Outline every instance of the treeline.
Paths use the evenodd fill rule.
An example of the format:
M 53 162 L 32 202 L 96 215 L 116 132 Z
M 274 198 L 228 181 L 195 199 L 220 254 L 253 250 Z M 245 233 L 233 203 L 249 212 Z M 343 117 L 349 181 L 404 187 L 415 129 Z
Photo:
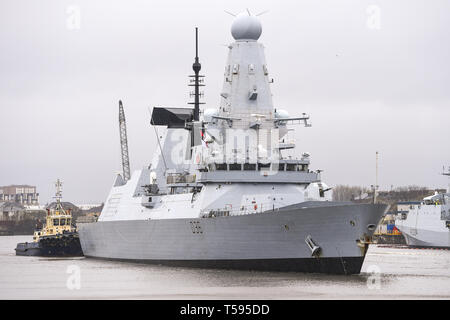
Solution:
M 333 201 L 352 201 L 358 199 L 364 198 L 368 196 L 370 191 L 368 188 L 357 186 L 337 185 L 332 189 L 333 191 Z
M 5 235 L 32 235 L 35 229 L 38 220 L 45 222 L 46 212 L 42 210 L 37 211 L 20 213 L 20 217 L 12 217 L 9 219 L 0 221 L 0 236 Z
M 23 211 L 7 219 L 0 222 L 0 235 L 32 235 L 39 221 L 41 223 L 46 223 L 47 210 L 37 210 L 35 211 L 27 212 Z M 86 210 L 82 210 L 73 204 L 69 202 L 62 202 L 63 209 L 70 209 L 72 214 L 72 218 L 75 223 L 78 218 L 100 213 L 103 207 L 103 204 L 97 207 Z M 56 203 L 52 203 L 46 206 L 55 209 Z
M 436 192 L 441 192 L 446 191 L 440 189 L 436 190 L 414 185 L 409 186 L 399 187 L 389 191 L 379 191 L 378 196 L 379 200 L 384 200 L 386 203 L 408 201 L 421 201 L 425 197 L 432 195 Z
M 398 202 L 415 201 L 419 201 L 428 196 L 432 195 L 436 192 L 445 192 L 445 189 L 430 189 L 425 187 L 414 185 L 408 186 L 401 186 L 388 191 L 378 191 L 377 196 L 377 202 L 391 205 L 391 210 L 396 210 L 396 206 Z M 333 188 L 333 201 L 353 201 L 366 203 L 373 202 L 373 190 L 369 188 L 358 186 L 338 185 Z

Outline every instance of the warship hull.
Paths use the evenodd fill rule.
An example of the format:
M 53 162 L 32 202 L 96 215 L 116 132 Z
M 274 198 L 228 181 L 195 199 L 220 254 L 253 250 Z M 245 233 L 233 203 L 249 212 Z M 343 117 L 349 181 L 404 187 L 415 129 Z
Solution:
M 450 248 L 450 210 L 447 204 L 422 204 L 411 205 L 402 215 L 399 215 L 396 221 L 396 227 L 401 231 L 405 238 L 407 245 L 413 247 L 447 248 Z
M 356 274 L 360 272 L 372 233 L 387 208 L 385 205 L 352 204 L 325 203 L 321 202 L 307 205 L 302 203 L 277 210 L 245 215 L 203 218 L 102 221 L 78 224 L 82 249 L 86 257 L 149 263 L 173 266 L 230 269 L 274 271 L 288 271 L 339 274 Z M 305 241 L 309 236 L 320 249 L 320 254 L 314 254 Z
M 404 236 L 407 246 L 423 248 L 421 247 L 444 248 L 450 248 L 450 232 L 443 227 L 441 228 L 444 230 L 428 230 L 415 228 L 411 228 L 406 226 L 400 226 L 399 228 Z

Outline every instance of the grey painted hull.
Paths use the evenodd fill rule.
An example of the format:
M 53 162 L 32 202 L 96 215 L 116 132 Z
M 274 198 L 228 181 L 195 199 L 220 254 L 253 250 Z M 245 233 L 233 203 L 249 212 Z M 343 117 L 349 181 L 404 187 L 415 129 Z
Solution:
M 344 274 L 359 273 L 367 250 L 367 244 L 357 244 L 361 238 L 366 239 L 372 235 L 373 230 L 367 226 L 376 226 L 387 207 L 383 205 L 355 204 L 340 204 L 332 203 L 301 208 L 301 204 L 287 207 L 279 210 L 247 215 L 209 218 L 182 219 L 138 220 L 108 221 L 78 224 L 79 234 L 84 255 L 88 257 L 145 262 L 179 266 L 204 267 L 276 271 L 316 272 Z M 305 242 L 308 235 L 321 247 L 320 257 L 313 257 L 311 251 Z
M 400 226 L 399 228 L 406 240 L 406 244 L 410 246 L 421 247 L 449 248 L 450 248 L 450 232 L 439 232 L 430 230 L 415 228 L 415 229 L 405 226 Z

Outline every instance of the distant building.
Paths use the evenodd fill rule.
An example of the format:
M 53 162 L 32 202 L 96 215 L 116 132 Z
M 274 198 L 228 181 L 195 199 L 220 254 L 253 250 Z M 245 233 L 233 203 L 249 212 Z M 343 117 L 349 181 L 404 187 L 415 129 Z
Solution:
M 36 191 L 36 187 L 28 185 L 11 185 L 7 186 L 0 187 L 0 202 L 11 202 L 18 203 L 24 205 L 39 205 L 39 195 Z
M 33 213 L 34 212 L 45 211 L 46 209 L 46 205 L 42 205 L 37 204 L 33 205 L 24 205 L 26 211 L 29 212 Z
M 15 221 L 21 220 L 25 212 L 25 208 L 22 205 L 15 202 L 3 202 L 1 203 L 0 204 L 0 221 L 16 220 Z

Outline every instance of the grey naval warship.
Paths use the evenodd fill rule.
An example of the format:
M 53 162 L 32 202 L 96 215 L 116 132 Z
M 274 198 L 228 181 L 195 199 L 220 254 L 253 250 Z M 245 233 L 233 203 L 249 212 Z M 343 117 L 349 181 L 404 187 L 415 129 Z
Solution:
M 321 181 L 320 170 L 312 171 L 310 167 L 310 154 L 305 152 L 296 157 L 295 142 L 290 136 L 291 124 L 310 126 L 308 114 L 292 117 L 284 110 L 273 106 L 269 75 L 262 44 L 258 42 L 262 29 L 259 19 L 249 13 L 241 13 L 235 17 L 231 29 L 234 42 L 230 43 L 219 107 L 200 111 L 202 93 L 200 89 L 204 84 L 204 76 L 200 75 L 201 66 L 198 56 L 198 33 L 196 28 L 196 53 L 190 85 L 194 88 L 192 107 L 153 107 L 150 122 L 156 132 L 157 148 L 151 164 L 130 174 L 123 107 L 119 102 L 119 117 L 122 151 L 123 174 L 118 174 L 97 222 L 77 224 L 84 256 L 89 257 L 190 267 L 346 274 L 356 274 L 360 272 L 373 232 L 388 206 L 380 204 L 361 204 L 331 201 L 331 188 Z
M 395 224 L 400 230 L 404 236 L 408 246 L 417 247 L 445 248 L 450 249 L 450 179 L 449 184 L 445 193 L 439 193 L 426 197 L 422 201 L 415 203 L 399 203 L 398 206 L 399 211 L 397 215 Z M 450 167 L 447 172 L 441 173 L 450 178 Z

